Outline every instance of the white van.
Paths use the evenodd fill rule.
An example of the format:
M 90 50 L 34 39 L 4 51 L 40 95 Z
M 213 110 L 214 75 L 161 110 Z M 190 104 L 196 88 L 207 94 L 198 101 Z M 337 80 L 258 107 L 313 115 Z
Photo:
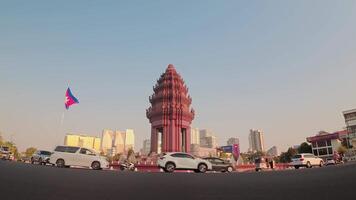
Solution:
M 324 165 L 324 161 L 320 158 L 319 158 L 312 154 L 308 153 L 301 153 L 303 154 L 298 154 L 293 157 L 291 162 L 290 165 L 295 167 L 295 169 L 299 169 L 297 168 L 302 167 L 310 168 L 313 166 L 318 166 L 322 167 Z
M 95 153 L 95 151 L 90 149 L 70 146 L 57 146 L 54 151 L 51 155 L 49 159 L 50 163 L 55 165 L 58 167 L 74 166 L 87 167 L 97 170 L 107 168 L 109 168 L 109 163 L 106 159 L 105 157 L 100 156 Z

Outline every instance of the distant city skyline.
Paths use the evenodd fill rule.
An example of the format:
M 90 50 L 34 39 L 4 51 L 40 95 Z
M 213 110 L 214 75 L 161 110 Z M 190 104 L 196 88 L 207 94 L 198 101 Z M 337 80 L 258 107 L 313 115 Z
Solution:
M 249 130 L 254 127 L 264 131 L 265 147 L 277 146 L 279 151 L 285 151 L 288 147 L 305 142 L 307 137 L 323 130 L 330 132 L 342 130 L 346 125 L 342 112 L 356 108 L 355 78 L 356 68 L 356 25 L 356 1 L 270 1 L 266 2 L 248 1 L 235 1 L 223 3 L 219 1 L 141 2 L 90 2 L 77 0 L 58 2 L 39 1 L 42 3 L 8 1 L 0 4 L 0 81 L 0 131 L 4 139 L 13 141 L 23 152 L 28 146 L 46 150 L 53 150 L 54 146 L 62 143 L 66 133 L 85 133 L 91 136 L 100 137 L 103 129 L 122 130 L 129 128 L 135 130 L 135 149 L 139 151 L 145 139 L 150 138 L 151 129 L 145 113 L 149 105 L 148 97 L 153 93 L 152 88 L 168 64 L 172 63 L 188 85 L 195 114 L 191 127 L 203 127 L 215 133 L 220 145 L 224 145 L 229 137 L 239 138 L 242 152 L 249 148 L 248 138 Z M 69 85 L 80 103 L 66 111 L 64 107 L 64 94 Z

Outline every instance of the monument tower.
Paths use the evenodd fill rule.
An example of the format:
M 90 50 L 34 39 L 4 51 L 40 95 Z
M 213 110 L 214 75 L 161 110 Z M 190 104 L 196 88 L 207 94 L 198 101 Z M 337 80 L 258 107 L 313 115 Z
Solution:
M 192 100 L 188 93 L 188 89 L 180 75 L 176 71 L 173 65 L 169 64 L 165 72 L 161 75 L 156 84 L 153 88 L 154 94 L 148 98 L 151 105 L 146 111 L 146 115 L 151 124 L 151 152 L 159 153 L 164 152 L 190 152 L 190 136 L 191 128 L 190 126 L 195 114 L 193 109 L 190 108 Z

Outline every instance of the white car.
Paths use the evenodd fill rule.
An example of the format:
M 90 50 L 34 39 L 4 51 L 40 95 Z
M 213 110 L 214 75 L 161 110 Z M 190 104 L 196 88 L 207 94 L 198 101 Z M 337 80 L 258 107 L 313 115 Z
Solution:
M 109 163 L 106 159 L 105 157 L 100 156 L 95 153 L 95 151 L 90 149 L 70 146 L 57 146 L 54 151 L 51 155 L 49 159 L 49 163 L 56 165 L 57 167 L 76 166 L 85 167 L 89 167 L 96 170 L 107 168 L 109 168 Z
M 183 170 L 193 170 L 196 172 L 204 173 L 209 170 L 212 170 L 212 165 L 209 161 L 199 158 L 193 156 L 189 154 L 181 152 L 171 152 L 173 153 L 168 153 L 164 154 L 159 158 L 158 162 L 158 166 L 164 170 L 166 172 L 172 172 L 176 169 Z
M 299 169 L 297 168 L 302 167 L 310 168 L 313 166 L 318 166 L 322 167 L 324 165 L 324 161 L 320 158 L 319 158 L 312 154 L 308 153 L 302 153 L 304 154 L 299 154 L 295 155 L 292 159 L 292 162 L 289 164 L 295 167 L 295 169 Z

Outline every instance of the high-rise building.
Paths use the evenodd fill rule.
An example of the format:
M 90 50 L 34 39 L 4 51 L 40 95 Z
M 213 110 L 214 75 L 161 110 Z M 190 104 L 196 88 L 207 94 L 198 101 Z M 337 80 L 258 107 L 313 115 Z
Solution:
M 234 137 L 230 138 L 227 140 L 227 145 L 230 146 L 235 144 L 239 144 L 239 139 L 237 138 L 232 138 Z
M 191 123 L 194 118 L 195 112 L 190 107 L 192 100 L 188 93 L 188 89 L 182 78 L 177 72 L 173 65 L 169 64 L 165 72 L 159 78 L 156 85 L 153 87 L 154 93 L 149 99 L 151 106 L 146 111 L 146 115 L 151 124 L 151 151 L 158 153 L 160 152 L 160 146 L 162 152 L 173 152 L 177 151 L 184 152 L 190 152 L 191 138 Z
M 356 109 L 351 110 L 345 111 L 343 113 L 345 120 L 345 122 L 347 130 L 347 143 L 349 147 L 354 146 L 352 147 L 356 148 Z
M 100 151 L 101 139 L 98 137 L 89 136 L 85 135 L 75 134 L 67 134 L 65 137 L 64 141 L 64 145 L 71 146 L 76 146 L 91 149 L 93 149 L 99 152 Z
M 134 130 L 132 129 L 126 129 L 125 134 L 125 138 L 124 142 L 125 140 L 124 151 L 126 152 L 130 149 L 134 150 L 135 138 L 134 134 Z
M 198 128 L 192 128 L 191 131 L 191 144 L 195 144 L 200 145 L 200 133 Z
M 113 143 L 115 136 L 114 131 L 108 129 L 104 129 L 102 133 L 102 138 L 101 151 L 106 155 L 107 155 L 111 154 L 113 145 Z
M 216 138 L 214 133 L 210 130 L 206 129 L 202 129 L 204 130 L 200 130 L 200 146 L 206 148 L 216 148 L 218 146 L 217 142 L 217 138 Z
M 263 132 L 260 130 L 251 129 L 250 131 L 249 138 L 249 151 L 255 152 L 257 151 L 261 151 L 261 152 L 265 150 L 264 147 L 264 141 Z
M 102 149 L 101 147 L 102 152 L 106 155 L 111 155 L 113 151 L 115 154 L 120 153 L 124 153 L 128 151 L 130 149 L 134 149 L 134 140 L 135 142 L 134 131 L 131 129 L 126 129 L 126 131 L 120 131 L 116 130 L 116 131 L 105 129 L 104 131 L 103 129 L 102 142 Z
M 143 141 L 143 145 L 142 152 L 140 152 L 144 155 L 148 155 L 150 152 L 151 147 L 150 149 L 151 142 L 150 139 L 147 139 Z
M 121 153 L 125 152 L 125 132 L 120 131 L 116 130 L 115 133 L 115 135 L 113 143 L 113 148 L 117 149 L 116 150 L 116 153 Z
M 268 151 L 267 149 L 267 155 L 272 156 L 279 156 L 279 152 L 277 147 L 275 146 L 271 147 Z

